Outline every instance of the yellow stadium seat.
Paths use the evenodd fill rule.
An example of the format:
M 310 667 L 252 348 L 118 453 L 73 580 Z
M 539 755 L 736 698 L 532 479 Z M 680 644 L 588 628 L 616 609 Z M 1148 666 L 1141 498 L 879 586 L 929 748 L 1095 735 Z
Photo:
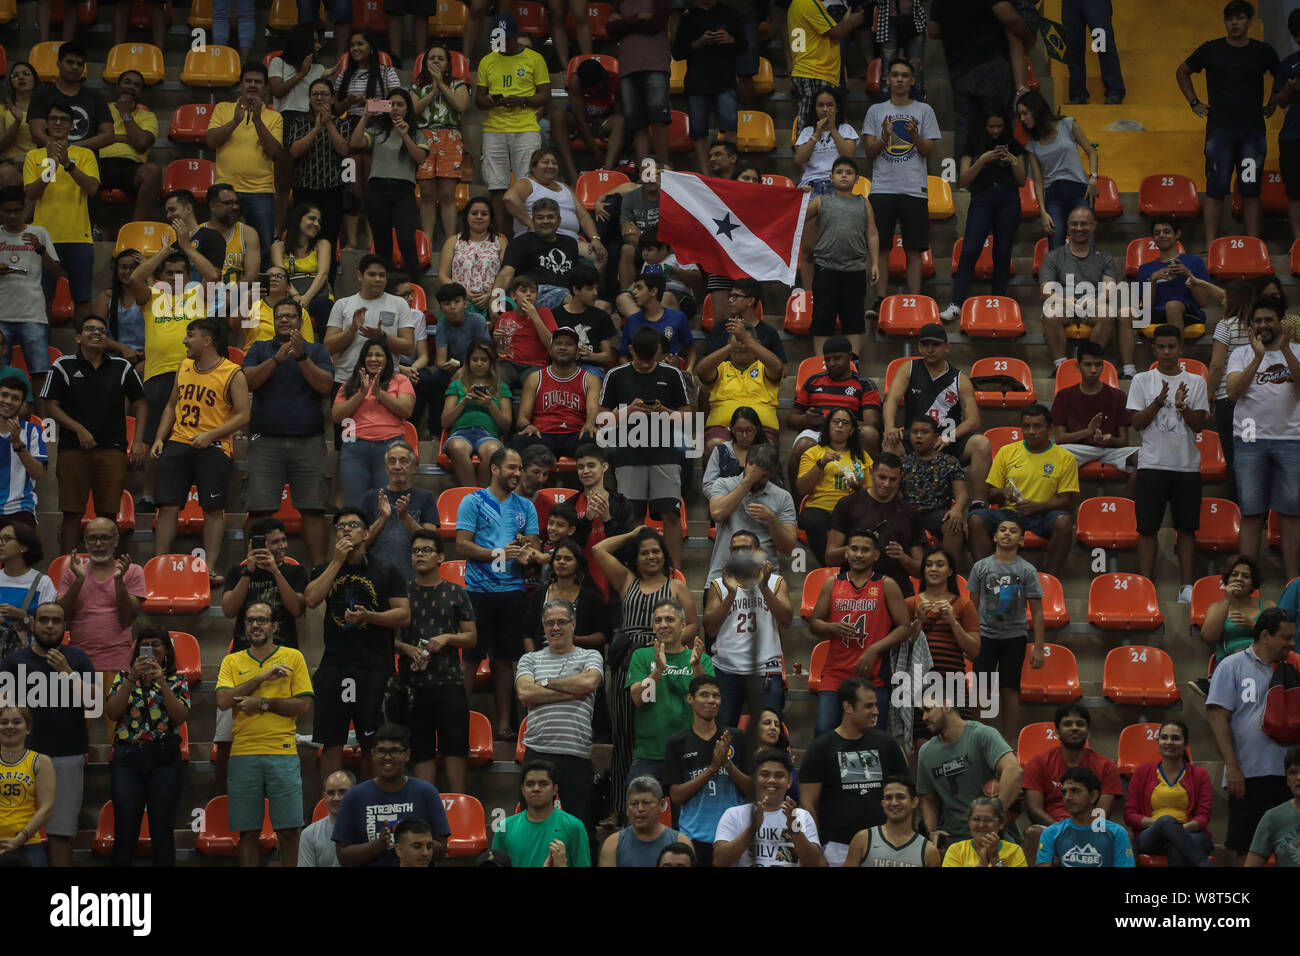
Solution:
M 175 241 L 175 233 L 170 225 L 159 222 L 136 221 L 127 223 L 119 230 L 114 250 L 114 256 L 124 249 L 135 249 L 147 258 L 158 252 L 165 244 L 169 245 Z
M 162 51 L 154 45 L 145 43 L 122 43 L 114 46 L 109 52 L 103 75 L 105 81 L 115 83 L 123 72 L 130 70 L 138 71 L 143 77 L 146 84 L 158 83 L 164 79 L 165 71 Z
M 200 27 L 211 31 L 214 22 L 212 0 L 191 0 L 188 24 L 191 28 Z M 237 23 L 235 4 L 231 4 L 231 24 Z
M 870 179 L 864 176 L 859 176 L 853 188 L 852 193 L 856 195 L 869 196 L 871 185 Z
M 770 95 L 774 89 L 774 75 L 771 63 L 767 58 L 760 57 L 758 70 L 757 74 L 753 77 L 754 91 L 757 95 Z
M 686 73 L 686 61 L 682 60 L 670 60 L 670 93 L 674 95 L 680 95 L 684 93 L 684 81 Z
M 288 31 L 298 24 L 298 13 L 296 0 L 272 0 L 268 21 L 269 29 L 277 31 Z
M 955 207 L 951 187 L 947 180 L 938 176 L 928 176 L 928 201 L 929 219 L 934 220 L 941 220 L 950 218 L 955 215 Z
M 741 152 L 765 152 L 774 150 L 776 145 L 774 124 L 767 112 L 743 110 L 738 113 L 737 147 Z
M 440 37 L 459 37 L 464 35 L 468 17 L 468 6 L 458 0 L 438 0 L 434 15 L 428 19 L 429 34 Z
M 17 13 L 17 0 L 0 0 L 0 24 L 6 24 L 11 22 L 16 19 Z
M 230 47 L 211 45 L 198 49 L 192 49 L 187 53 L 180 80 L 187 86 L 214 88 L 233 86 L 238 80 L 241 68 L 238 52 Z
M 52 82 L 57 79 L 58 74 L 57 63 L 57 51 L 62 41 L 49 41 L 36 44 L 30 49 L 29 60 L 42 82 Z M 85 73 L 83 68 L 83 78 Z

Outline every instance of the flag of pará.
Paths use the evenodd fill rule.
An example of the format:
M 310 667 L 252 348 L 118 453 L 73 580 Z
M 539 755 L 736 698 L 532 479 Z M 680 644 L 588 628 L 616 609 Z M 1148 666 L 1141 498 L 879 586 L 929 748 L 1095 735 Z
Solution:
M 733 278 L 748 277 L 763 281 L 776 281 L 795 286 L 805 214 L 811 194 L 799 189 L 721 179 L 661 170 L 660 211 L 657 233 L 660 239 L 670 245 L 679 261 L 696 263 L 709 272 Z

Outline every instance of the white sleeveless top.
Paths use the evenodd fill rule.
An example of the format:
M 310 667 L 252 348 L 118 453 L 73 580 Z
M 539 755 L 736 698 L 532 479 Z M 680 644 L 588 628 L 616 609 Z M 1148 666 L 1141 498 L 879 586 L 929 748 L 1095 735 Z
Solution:
M 716 668 L 731 674 L 780 674 L 782 669 L 782 651 L 779 628 L 767 605 L 760 588 L 756 585 L 749 588 L 739 588 L 734 603 L 718 630 L 713 656 Z M 718 597 L 725 600 L 728 590 L 719 576 L 709 582 Z M 768 579 L 769 589 L 774 593 L 782 577 L 774 572 Z
M 531 219 L 533 204 L 540 198 L 550 198 L 556 201 L 560 208 L 561 218 L 558 232 L 580 241 L 579 224 L 575 200 L 572 191 L 558 182 L 554 184 L 554 189 L 544 186 L 531 177 L 525 177 L 533 186 L 523 203 Z M 516 220 L 514 235 L 519 235 L 530 230 Z

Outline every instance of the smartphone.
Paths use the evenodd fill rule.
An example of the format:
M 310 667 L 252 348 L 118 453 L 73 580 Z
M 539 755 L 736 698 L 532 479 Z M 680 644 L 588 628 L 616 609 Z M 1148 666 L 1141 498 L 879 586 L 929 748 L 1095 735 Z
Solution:
M 392 107 L 391 101 L 386 99 L 367 99 L 366 104 L 366 111 L 369 113 L 391 113 Z
M 150 645 L 140 647 L 139 652 L 139 657 L 152 660 L 154 659 L 154 648 Z
M 251 548 L 255 550 L 266 548 L 266 537 L 264 534 L 252 535 L 250 539 Z

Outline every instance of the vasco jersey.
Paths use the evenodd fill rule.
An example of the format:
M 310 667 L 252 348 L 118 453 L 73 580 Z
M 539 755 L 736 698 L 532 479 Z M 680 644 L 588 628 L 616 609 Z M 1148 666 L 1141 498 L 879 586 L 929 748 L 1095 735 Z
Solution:
M 509 494 L 505 501 L 499 501 L 489 489 L 481 489 L 463 498 L 458 510 L 456 529 L 472 531 L 474 543 L 490 550 L 504 547 L 514 542 L 516 535 L 539 535 L 539 526 L 536 509 L 528 500 L 514 493 Z M 517 561 L 509 561 L 500 573 L 493 569 L 493 562 L 466 561 L 465 588 L 471 592 L 512 592 L 525 590 L 522 569 Z
M 936 377 L 931 376 L 922 360 L 912 361 L 905 397 L 905 422 L 921 416 L 932 418 L 942 433 L 945 421 L 951 421 L 954 426 L 961 424 L 963 413 L 959 392 L 960 371 L 949 364 L 945 372 Z
M 177 376 L 177 396 L 174 427 L 169 440 L 187 445 L 198 435 L 221 427 L 229 421 L 234 413 L 230 395 L 230 383 L 235 374 L 241 371 L 240 366 L 223 358 L 211 370 L 199 371 L 195 361 L 187 359 L 181 363 Z M 231 436 L 225 436 L 218 445 L 227 457 L 233 457 L 233 445 Z
M 851 623 L 858 635 L 852 638 L 831 638 L 822 678 L 823 688 L 834 691 L 840 682 L 855 675 L 857 661 L 868 647 L 884 638 L 893 626 L 885 598 L 884 575 L 877 572 L 861 587 L 855 586 L 847 571 L 841 571 L 835 577 L 831 595 L 829 621 Z M 877 658 L 871 676 L 873 683 L 880 684 L 884 659 Z
M 1051 863 L 1064 867 L 1135 867 L 1131 843 L 1126 830 L 1121 826 L 1107 819 L 1090 826 L 1080 827 L 1067 818 L 1049 826 L 1041 835 L 1036 863 Z
M 29 748 L 15 763 L 9 763 L 0 758 L 0 839 L 11 839 L 30 821 L 37 808 L 35 763 L 39 754 Z M 44 838 L 43 832 L 39 830 L 27 840 L 27 845 L 43 843 Z
M 558 378 L 547 365 L 538 372 L 532 425 L 544 434 L 578 434 L 586 423 L 586 389 L 588 373 L 577 366 L 567 378 Z
M 728 809 L 746 803 L 745 799 L 724 768 L 717 771 L 696 795 L 679 807 L 678 828 L 694 841 L 712 843 L 721 817 Z M 707 772 L 713 758 L 715 746 L 724 729 L 719 727 L 712 738 L 704 741 L 691 727 L 669 738 L 665 750 L 664 780 L 669 787 L 687 782 Z M 743 774 L 751 774 L 754 749 L 742 731 L 731 729 L 731 746 L 729 757 Z

